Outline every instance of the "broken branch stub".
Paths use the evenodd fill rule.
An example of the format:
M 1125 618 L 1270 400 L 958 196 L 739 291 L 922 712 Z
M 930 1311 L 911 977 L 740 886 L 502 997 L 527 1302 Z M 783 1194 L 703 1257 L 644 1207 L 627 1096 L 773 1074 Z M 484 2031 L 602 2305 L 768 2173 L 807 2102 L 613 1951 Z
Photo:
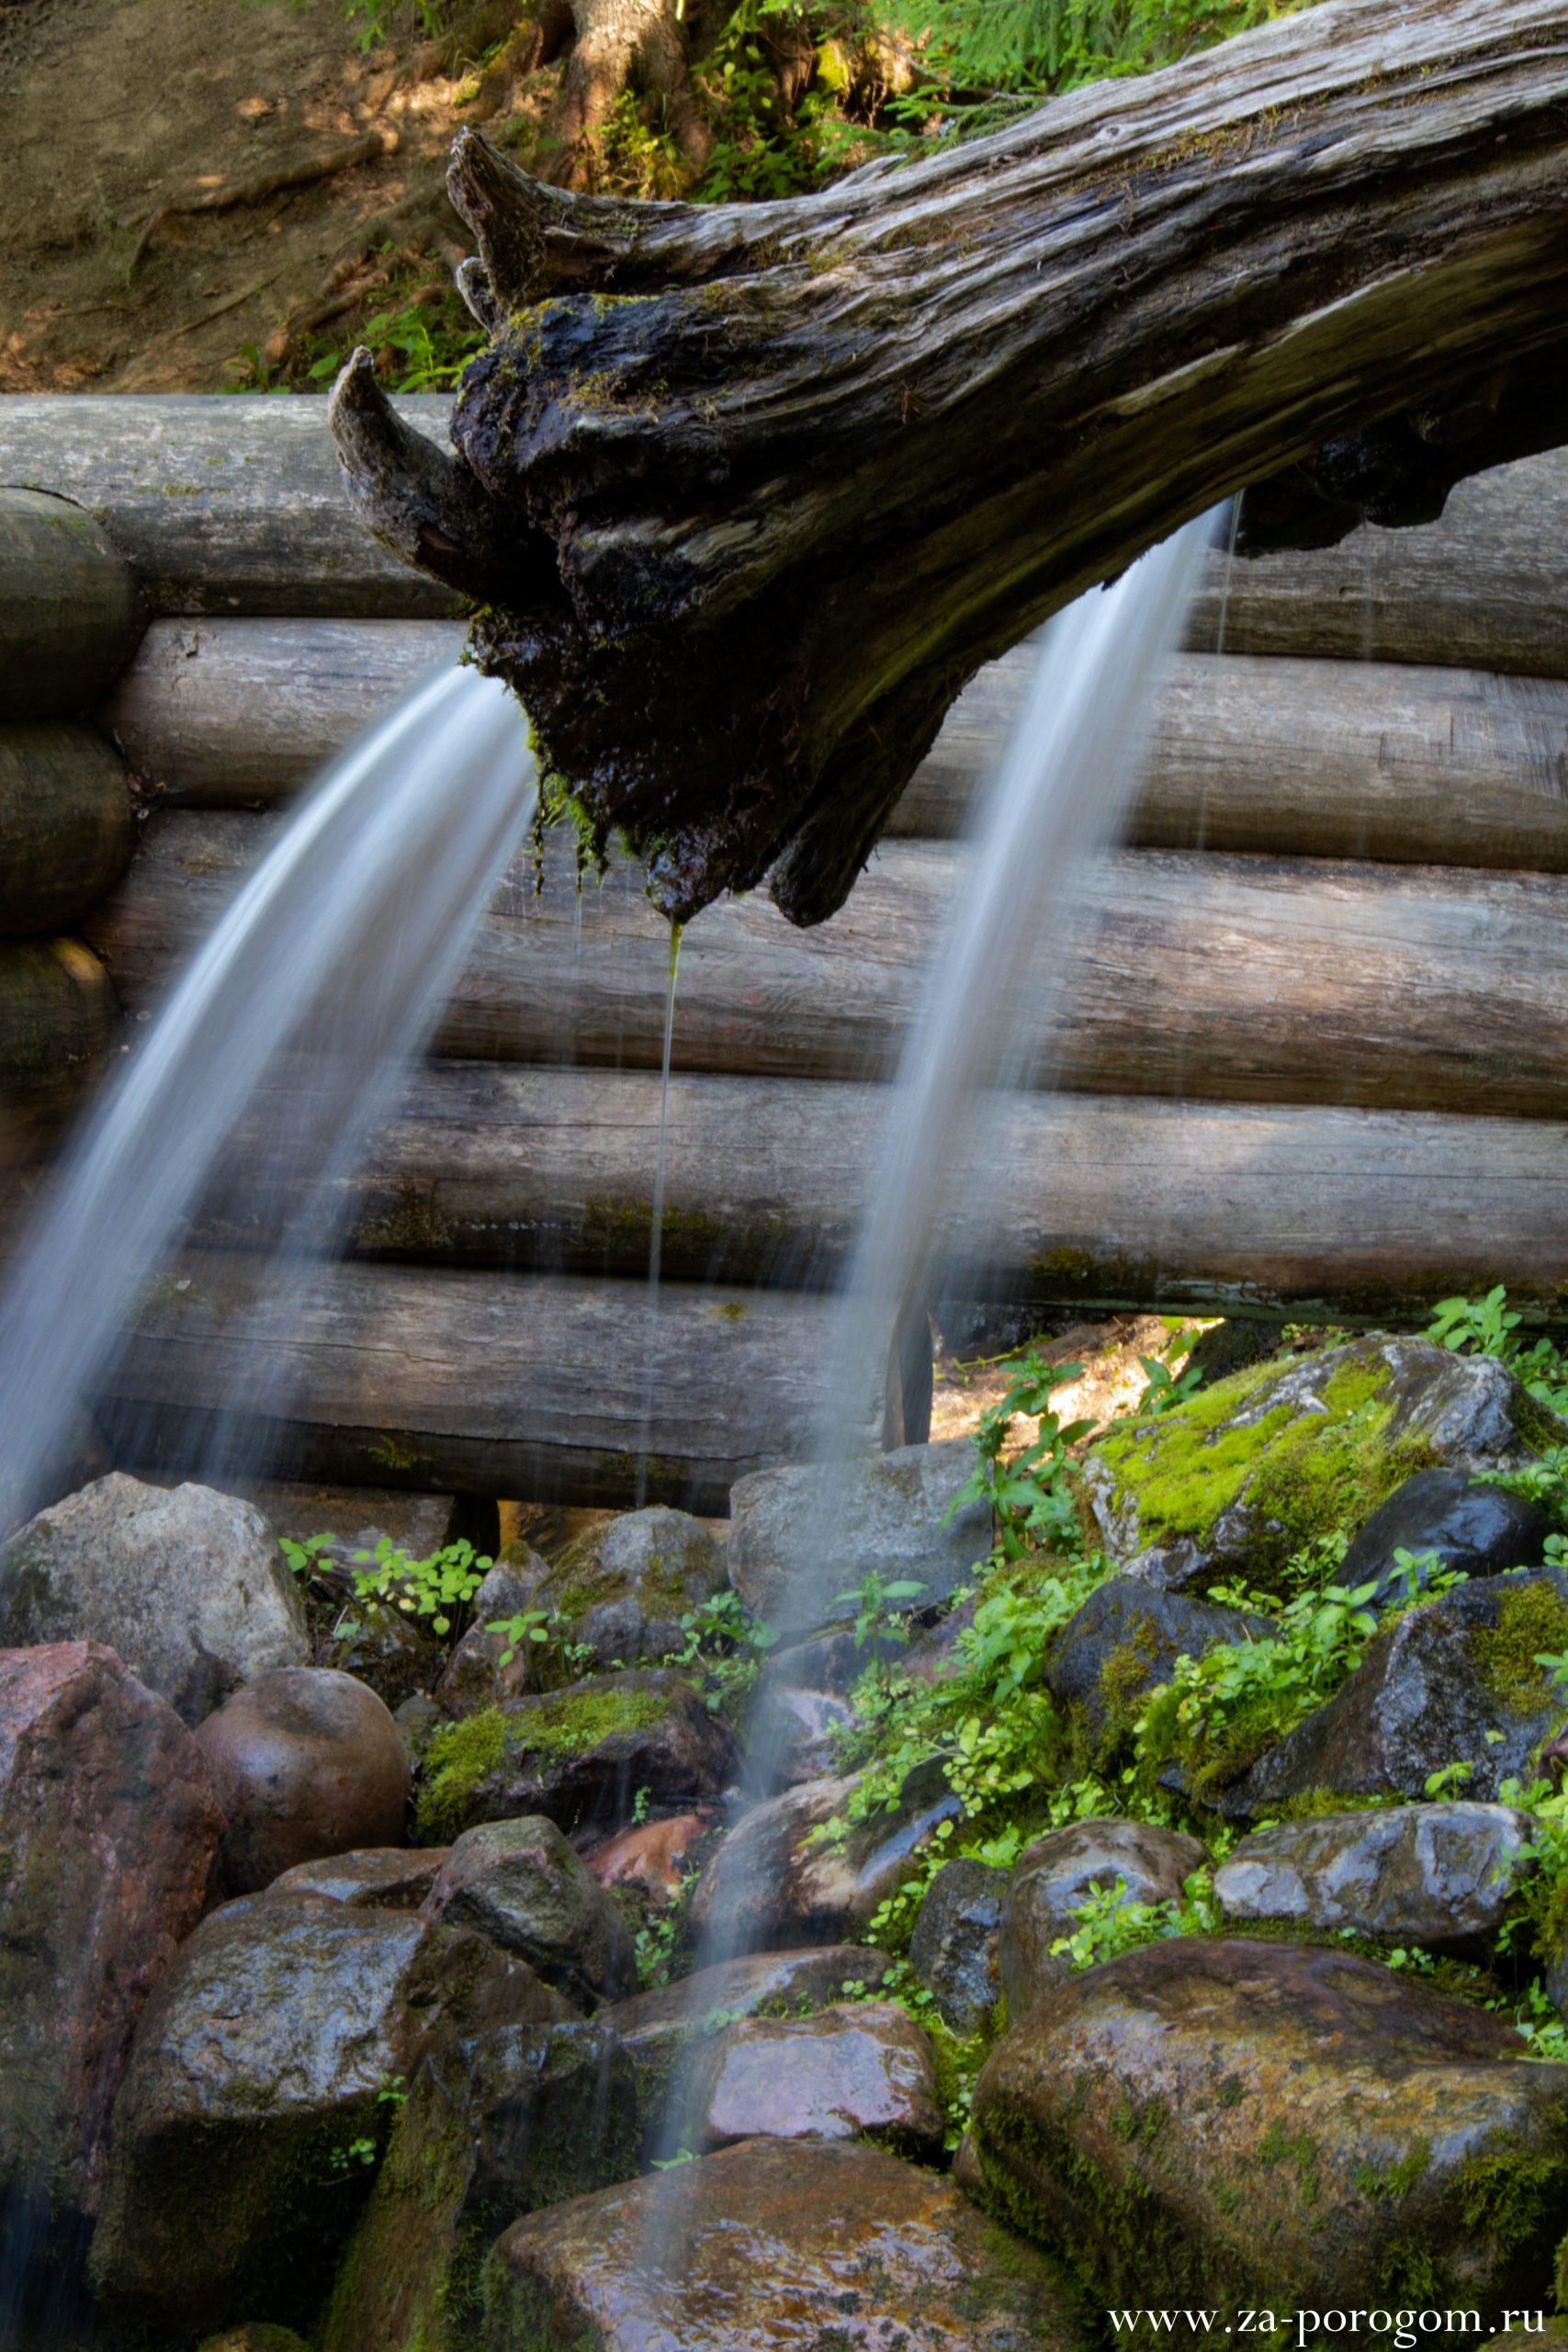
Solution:
M 1256 529 L 1268 544 L 1332 539 L 1359 516 L 1424 518 L 1461 474 L 1568 436 L 1562 297 L 1568 272 L 1568 0 L 1331 0 L 1163 73 L 1063 97 L 1010 131 L 900 169 L 872 165 L 821 194 L 751 206 L 620 203 L 533 183 L 471 133 L 457 141 L 449 187 L 480 249 L 465 288 L 491 340 L 466 376 L 452 433 L 459 457 L 439 472 L 398 437 L 363 361 L 341 383 L 333 414 L 351 477 L 379 536 L 477 598 L 476 655 L 517 689 L 545 755 L 601 838 L 619 828 L 649 863 L 650 893 L 674 920 L 765 876 L 791 920 L 814 923 L 840 905 L 952 699 L 976 668 L 1187 518 L 1249 482 L 1268 482 Z

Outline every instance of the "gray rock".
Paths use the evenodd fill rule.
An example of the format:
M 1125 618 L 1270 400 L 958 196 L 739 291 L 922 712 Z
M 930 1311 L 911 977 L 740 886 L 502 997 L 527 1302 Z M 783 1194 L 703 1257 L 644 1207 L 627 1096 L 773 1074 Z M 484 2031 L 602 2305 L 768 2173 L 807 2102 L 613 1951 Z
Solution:
M 1405 1614 L 1370 1643 L 1359 1667 L 1330 1701 L 1309 1715 L 1239 1779 L 1214 1794 L 1216 1809 L 1238 1821 L 1278 1813 L 1292 1800 L 1313 1795 L 1423 1797 L 1429 1775 L 1458 1760 L 1471 1765 L 1465 1795 L 1489 1802 L 1509 1776 L 1529 1781 L 1534 1750 L 1568 1712 L 1568 1702 L 1535 1657 L 1568 1651 L 1568 1571 L 1544 1570 L 1477 1579 Z
M 619 1907 L 592 1875 L 553 1821 L 537 1817 L 488 1824 L 470 1830 L 456 1840 L 423 1905 L 425 1917 L 472 1930 L 525 1959 L 539 1976 L 579 2005 L 620 1998 L 630 1991 L 636 1973 L 631 1940 Z
M 541 1582 L 549 1573 L 547 1562 L 525 1546 L 516 1546 L 517 1555 L 490 1568 L 472 1600 L 471 1623 L 454 1647 L 433 1692 L 440 1714 L 454 1719 L 520 1697 L 536 1688 L 536 1645 L 527 1641 L 513 1644 L 505 1631 L 490 1630 L 544 1605 L 536 1598 Z
M 1372 1607 L 1413 1597 L 1393 1555 L 1404 1549 L 1417 1564 L 1433 1555 L 1440 1565 L 1473 1577 L 1541 1566 L 1553 1523 L 1538 1506 L 1501 1487 L 1477 1483 L 1461 1470 L 1439 1468 L 1420 1472 L 1405 1481 L 1360 1528 L 1348 1549 L 1337 1581 L 1351 1589 L 1376 1581 Z M 1417 1565 L 1416 1589 L 1425 1587 L 1428 1572 Z
M 39 1512 L 0 1550 L 0 1645 L 22 1647 L 72 1640 L 96 1641 L 113 1648 L 143 1683 L 169 1702 L 188 1724 L 197 1724 L 241 1683 L 271 1668 L 310 1664 L 310 1650 L 301 1600 L 269 1525 L 253 1505 L 191 1483 L 168 1491 L 116 1472 Z
M 856 1719 L 846 1701 L 825 1691 L 788 1688 L 775 1684 L 760 1690 L 745 1724 L 747 1741 L 744 1785 L 760 1795 L 769 1795 L 833 1774 L 837 1761 L 833 1734 L 847 1729 Z
M 1168 1679 L 1179 1656 L 1197 1657 L 1214 1646 L 1265 1635 L 1275 1630 L 1271 1618 L 1233 1611 L 1151 1585 L 1140 1577 L 1121 1575 L 1103 1582 L 1060 1631 L 1048 1652 L 1044 1671 L 1046 1685 L 1061 1702 L 1080 1707 L 1089 1732 L 1098 1739 L 1135 1715 L 1138 1702 L 1148 1690 Z
M 881 1635 L 861 1643 L 852 1628 L 842 1628 L 771 1651 L 758 1680 L 755 1704 L 767 1704 L 775 1691 L 817 1690 L 841 1697 L 850 1692 L 870 1666 L 880 1661 L 902 1668 L 918 1645 Z
M 701 1521 L 677 1510 L 658 1505 L 604 1521 L 576 1539 L 534 1582 L 532 1605 L 557 1611 L 569 1627 L 570 1640 L 584 1645 L 597 1668 L 660 1662 L 684 1645 L 681 1619 L 725 1589 L 728 1581 L 724 1546 Z
M 300 1541 L 327 1532 L 335 1537 L 335 1547 L 345 1558 L 359 1551 L 372 1555 L 383 1537 L 413 1559 L 428 1559 L 458 1533 L 456 1496 L 384 1488 L 341 1488 L 298 1482 L 245 1483 L 241 1489 L 280 1534 Z
M 360 1849 L 297 1865 L 272 1881 L 265 1892 L 269 1898 L 293 1899 L 308 1895 L 357 1908 L 418 1911 L 430 1893 L 446 1860 L 446 1849 L 380 1848 Z
M 389 1602 L 355 1600 L 344 1603 L 321 1650 L 318 1664 L 349 1674 L 374 1692 L 393 1712 L 416 1695 L 430 1693 L 440 1678 L 446 1662 L 440 1645 L 412 1618 Z
M 1523 1871 L 1517 1857 L 1532 1833 L 1530 1816 L 1517 1808 L 1461 1800 L 1353 1812 L 1273 1824 L 1243 1839 L 1214 1873 L 1213 1890 L 1227 1921 L 1285 1920 L 1327 1932 L 1348 1929 L 1366 1938 L 1479 1957 L 1496 1935 Z
M 1193 1838 L 1144 1822 L 1111 1817 L 1083 1821 L 1043 1836 L 1023 1850 L 1011 1874 L 998 1944 L 998 1964 L 1007 1996 L 1010 2019 L 1016 2025 L 1048 1993 L 1067 1980 L 1072 1972 L 1066 1958 L 1053 1953 L 1052 1944 L 1076 1931 L 1077 1909 L 1094 1892 L 1122 1887 L 1122 1902 L 1155 1905 L 1180 1898 L 1186 1879 L 1208 1860 L 1206 1849 Z
M 818 1464 L 792 1465 L 751 1474 L 731 1490 L 730 1577 L 749 1610 L 770 1624 L 806 1633 L 824 1623 L 835 1598 L 874 1572 L 886 1581 L 911 1580 L 922 1586 L 916 1608 L 929 1608 L 947 1600 L 991 1548 L 990 1511 L 987 1504 L 968 1503 L 947 1520 L 949 1508 L 975 1468 L 973 1442 L 957 1438 L 858 1461 L 824 1502 L 824 1474 Z
M 841 2140 L 871 2136 L 913 2157 L 940 2154 L 944 2132 L 930 2039 L 897 2003 L 871 2001 L 829 2007 L 804 2018 L 751 2018 L 729 2026 L 705 2050 L 693 2074 L 687 2143 L 700 2153 L 751 2138 Z
M 1010 1881 L 1009 1871 L 966 1858 L 948 1863 L 933 1877 L 922 1899 L 909 1947 L 908 1964 L 916 1981 L 932 1995 L 939 2015 L 953 2032 L 964 2037 L 979 2030 L 1002 1995 L 997 1949 Z
M 307 1895 L 289 1901 L 270 1894 L 240 1900 L 211 1915 L 184 1946 L 149 2004 L 116 2105 L 109 2178 L 90 2265 L 106 2307 L 130 2333 L 177 2343 L 263 2309 L 296 2325 L 310 2316 L 372 2177 L 357 2146 L 383 2143 L 397 2103 L 383 2095 L 407 2086 L 425 2054 L 443 2041 L 505 2024 L 551 2023 L 565 2007 L 524 1962 L 478 1937 L 433 1927 L 409 1913 L 357 1909 Z
M 1093 1446 L 1084 1464 L 1085 1487 L 1109 1554 L 1130 1572 L 1167 1589 L 1199 1592 L 1235 1574 L 1263 1582 L 1292 1551 L 1358 1511 L 1364 1519 L 1416 1471 L 1440 1466 L 1472 1472 L 1518 1465 L 1549 1436 L 1568 1437 L 1503 1365 L 1491 1358 L 1463 1357 L 1424 1340 L 1395 1336 L 1365 1339 L 1289 1364 L 1246 1369 L 1160 1418 L 1116 1425 Z

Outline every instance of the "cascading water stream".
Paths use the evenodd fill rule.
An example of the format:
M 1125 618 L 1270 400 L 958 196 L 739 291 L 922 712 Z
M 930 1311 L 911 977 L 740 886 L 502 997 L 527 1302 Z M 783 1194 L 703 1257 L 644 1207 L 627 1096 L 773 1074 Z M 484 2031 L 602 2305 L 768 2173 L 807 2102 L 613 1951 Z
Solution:
M 98 1103 L 20 1247 L 0 1304 L 0 1532 L 48 1499 L 85 1404 L 115 1351 L 121 1329 L 177 1239 L 181 1224 L 227 1149 L 223 1181 L 241 1189 L 228 1222 L 267 1234 L 277 1197 L 306 1204 L 283 1245 L 296 1261 L 329 1245 L 341 1176 L 424 1042 L 484 903 L 532 814 L 533 767 L 521 710 L 503 686 L 460 668 L 429 678 L 324 775 L 202 947 L 133 1059 Z M 274 1260 L 256 1291 L 267 1313 L 287 1315 Z M 231 1144 L 244 1121 L 244 1153 Z
M 650 1214 L 648 1317 L 649 1331 L 648 1365 L 643 1402 L 634 1508 L 640 1510 L 646 1505 L 654 1401 L 654 1329 L 658 1317 L 666 1184 L 670 1085 L 679 962 L 683 926 L 674 924 L 671 933 L 663 1037 L 659 1120 Z

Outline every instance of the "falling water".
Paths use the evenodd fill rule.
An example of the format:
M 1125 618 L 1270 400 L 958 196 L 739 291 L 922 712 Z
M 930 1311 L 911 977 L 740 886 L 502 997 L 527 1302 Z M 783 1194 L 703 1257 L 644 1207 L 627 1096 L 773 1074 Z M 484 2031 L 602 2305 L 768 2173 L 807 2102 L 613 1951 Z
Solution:
M 197 956 L 142 1046 L 96 1108 L 20 1249 L 0 1304 L 0 1531 L 39 1507 L 67 1461 L 82 1411 L 151 1279 L 160 1274 L 186 1215 L 243 1122 L 247 1143 L 224 1164 L 225 1182 L 248 1186 L 257 1229 L 269 1222 L 265 1204 L 281 1195 L 316 1202 L 287 1237 L 295 1256 L 327 1245 L 334 1185 L 423 1043 L 486 898 L 526 826 L 533 801 L 532 757 L 520 708 L 502 685 L 460 668 L 429 678 L 323 775 Z M 288 1306 L 271 1270 L 257 1287 L 276 1316 Z M 229 1220 L 242 1231 L 248 1221 L 243 1200 Z
M 667 1148 L 670 1085 L 679 961 L 683 927 L 677 923 L 671 927 L 669 953 L 659 1119 L 651 1203 L 647 1308 L 649 1330 L 648 1361 L 638 1450 L 634 1508 L 641 1510 L 647 1501 L 655 1382 L 654 1327 L 658 1317 L 667 1171 Z

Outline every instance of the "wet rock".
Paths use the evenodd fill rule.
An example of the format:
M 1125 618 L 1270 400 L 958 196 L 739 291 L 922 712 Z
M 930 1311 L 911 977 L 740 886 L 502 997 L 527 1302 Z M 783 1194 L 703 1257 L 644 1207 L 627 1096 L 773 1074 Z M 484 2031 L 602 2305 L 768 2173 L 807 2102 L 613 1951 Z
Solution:
M 328 1669 L 277 1669 L 248 1683 L 201 1725 L 197 1737 L 226 1820 L 221 1856 L 226 1883 L 232 1892 L 253 1892 L 299 1862 L 403 1841 L 412 1774 L 399 1730 L 382 1702 L 352 1677 Z
M 308 1894 L 360 1909 L 418 1910 L 428 1896 L 446 1860 L 448 1849 L 389 1848 L 363 1849 L 296 1865 L 271 1882 L 265 1891 L 268 1896 L 288 1899 Z
M 1506 2022 L 1405 1976 L 1337 1950 L 1237 1939 L 1156 1941 L 1073 1977 L 1008 2032 L 983 2069 L 975 2092 L 972 2154 L 988 2190 L 1020 2227 L 1068 2253 L 1103 2306 L 1135 2301 L 1155 2278 L 1172 2304 L 1293 2309 L 1307 2291 L 1315 2309 L 1461 2303 L 1495 2325 L 1504 2306 L 1539 2303 L 1568 2199 L 1568 2067 L 1529 2062 Z
M 508 1558 L 490 1568 L 473 1599 L 471 1623 L 455 1646 L 433 1692 L 441 1717 L 454 1719 L 524 1696 L 535 1687 L 539 1645 L 525 1640 L 513 1644 L 504 1628 L 515 1618 L 541 1606 L 535 1594 L 550 1571 L 545 1560 L 524 1545 L 511 1547 Z
M 1367 1938 L 1479 1958 L 1496 1936 L 1521 1875 L 1531 1866 L 1517 1860 L 1531 1833 L 1531 1816 L 1514 1806 L 1458 1801 L 1354 1812 L 1274 1824 L 1242 1840 L 1214 1873 L 1213 1890 L 1227 1921 L 1289 1920 L 1326 1933 L 1347 1929 Z
M 1155 1905 L 1180 1899 L 1186 1879 L 1208 1860 L 1206 1849 L 1193 1838 L 1147 1823 L 1110 1817 L 1086 1820 L 1042 1836 L 1023 1850 L 1011 1874 L 998 1943 L 998 1965 L 1007 1995 L 1010 2018 L 1016 2022 L 1071 1973 L 1069 1962 L 1053 1953 L 1052 1944 L 1076 1931 L 1077 1910 L 1094 1892 L 1124 1887 L 1123 1902 Z
M 1274 1630 L 1271 1618 L 1231 1610 L 1154 1586 L 1138 1577 L 1119 1576 L 1099 1586 L 1056 1636 L 1047 1655 L 1043 1677 L 1058 1700 L 1081 1709 L 1086 1727 L 1097 1740 L 1127 1725 L 1136 1716 L 1141 1700 L 1154 1686 L 1168 1680 L 1179 1656 L 1199 1657 L 1213 1646 L 1263 1636 Z
M 270 1526 L 251 1504 L 192 1483 L 167 1491 L 117 1472 L 48 1508 L 0 1548 L 0 1644 L 18 1647 L 78 1640 L 111 1646 L 143 1685 L 166 1699 L 187 1724 L 196 1725 L 240 1684 L 272 1668 L 309 1664 L 310 1654 L 302 1602 Z
M 595 1667 L 607 1668 L 660 1661 L 682 1647 L 686 1638 L 680 1620 L 728 1587 L 726 1548 L 699 1519 L 660 1505 L 620 1515 L 597 1524 L 575 1540 L 535 1584 L 533 1604 L 557 1612 L 569 1627 L 570 1639 L 586 1646 Z
M 423 2063 L 400 2116 L 365 2215 L 337 2280 L 323 2335 L 323 2352 L 468 2352 L 484 2332 L 479 2271 L 497 2233 L 520 2215 L 624 2181 L 637 2170 L 637 2097 L 631 2059 L 614 2035 L 597 2023 L 506 2028 L 446 2046 Z
M 886 1637 L 860 1643 L 852 1628 L 820 1634 L 773 1651 L 766 1661 L 757 1685 L 756 1705 L 769 1705 L 776 1692 L 819 1691 L 841 1697 L 851 1691 L 870 1666 L 880 1661 L 901 1666 L 908 1654 L 905 1644 Z
M 1568 1572 L 1549 1570 L 1476 1580 L 1409 1612 L 1371 1641 L 1359 1665 L 1337 1693 L 1213 1800 L 1221 1811 L 1238 1820 L 1276 1814 L 1294 1799 L 1373 1795 L 1420 1799 L 1430 1775 L 1458 1759 L 1472 1766 L 1464 1792 L 1470 1799 L 1491 1800 L 1510 1775 L 1529 1782 L 1534 1748 L 1562 1720 L 1565 1700 L 1536 1657 L 1568 1650 Z
M 704 1841 L 713 1835 L 715 1823 L 712 1810 L 688 1812 L 626 1829 L 584 1855 L 585 1865 L 601 1886 L 630 1888 L 642 1895 L 653 1911 L 666 1911 L 680 1894 L 684 1875 Z
M 320 1654 L 320 1665 L 348 1674 L 373 1691 L 393 1712 L 416 1694 L 431 1692 L 441 1677 L 446 1657 L 438 1644 L 412 1619 L 389 1602 L 356 1600 L 345 1604 Z
M 888 1582 L 910 1579 L 922 1587 L 914 1606 L 926 1609 L 948 1599 L 991 1548 L 989 1506 L 968 1503 L 948 1519 L 950 1506 L 975 1469 L 975 1449 L 966 1438 L 897 1450 L 856 1463 L 834 1486 L 827 1522 L 821 1467 L 804 1464 L 753 1473 L 731 1489 L 730 1578 L 749 1611 L 770 1624 L 807 1632 L 827 1621 L 832 1600 L 874 1572 Z
M 136 2019 L 204 1909 L 222 1821 L 196 1743 L 169 1705 L 142 1686 L 107 1647 L 73 1642 L 0 1654 L 0 2211 L 33 2208 L 40 2229 L 60 2213 L 96 2211 L 110 2110 Z
M 1287 1557 L 1304 1544 L 1344 1524 L 1359 1525 L 1416 1472 L 1438 1466 L 1471 1471 L 1517 1465 L 1542 1443 L 1568 1442 L 1568 1430 L 1529 1397 L 1511 1374 L 1495 1359 L 1460 1356 L 1423 1340 L 1394 1336 L 1364 1339 L 1306 1359 L 1245 1369 L 1157 1419 L 1122 1422 L 1097 1441 L 1084 1464 L 1086 1490 L 1111 1558 L 1137 1576 L 1168 1589 L 1202 1593 L 1214 1582 L 1241 1574 L 1264 1589 Z
M 115 2109 L 111 2169 L 91 2259 L 96 2288 L 119 2320 L 159 2341 L 227 2324 L 259 2308 L 296 2324 L 311 2312 L 371 2177 L 362 2154 L 384 2142 L 400 2089 L 434 2046 L 501 2025 L 556 2022 L 565 2007 L 524 1962 L 477 1936 L 433 1927 L 410 1914 L 361 1910 L 304 1895 L 290 1901 L 268 1894 L 231 1903 L 208 1918 L 178 1954 L 147 2008 Z
M 676 1811 L 720 1794 L 734 1778 L 739 1758 L 733 1737 L 688 1680 L 670 1671 L 644 1669 L 592 1678 L 561 1691 L 527 1696 L 471 1716 L 436 1735 L 426 1753 L 415 1817 L 421 1840 L 448 1841 L 474 1824 L 543 1813 L 570 1831 L 596 1829 L 602 1837 L 627 1825 L 640 1791 L 650 1806 Z
M 434 1734 L 441 1725 L 444 1719 L 433 1698 L 428 1693 L 415 1692 L 392 1712 L 412 1770 L 416 1770 Z
M 766 1796 L 833 1774 L 836 1759 L 833 1733 L 847 1729 L 855 1720 L 852 1709 L 842 1699 L 825 1691 L 781 1687 L 775 1684 L 760 1692 L 747 1720 L 746 1786 Z
M 901 1879 L 909 1858 L 942 1822 L 961 1810 L 945 1781 L 912 1774 L 899 1806 L 855 1826 L 842 1841 L 812 1842 L 812 1832 L 830 1821 L 846 1818 L 857 1776 L 816 1781 L 759 1804 L 741 1819 L 707 1866 L 694 1895 L 691 1920 L 699 1938 L 712 1933 L 728 1939 L 731 1951 L 783 1948 L 793 1944 L 852 1940 Z
M 596 2352 L 649 2352 L 655 2345 L 692 2352 L 783 2352 L 795 2346 L 842 2352 L 891 2352 L 902 2344 L 923 2352 L 1077 2352 L 1086 2342 L 1055 2266 L 990 2221 L 940 2175 L 863 2145 L 750 2141 L 721 2154 L 521 2220 L 500 2239 L 488 2270 L 496 2345 L 593 2345 Z
M 689 2119 L 690 2144 L 703 2152 L 750 2138 L 842 2140 L 869 2137 L 915 2158 L 939 2154 L 944 2132 L 930 2039 L 897 2003 L 872 2001 L 829 2007 L 807 2018 L 745 2019 L 728 2027 L 705 2052 L 694 2068 Z
M 385 1540 L 414 1559 L 428 1559 L 459 1534 L 459 1507 L 455 1495 L 382 1488 L 344 1488 L 304 1483 L 268 1482 L 250 1484 L 243 1489 L 280 1535 L 301 1541 L 328 1532 L 335 1538 L 334 1549 L 347 1559 L 358 1552 L 373 1557 L 378 1544 Z
M 1351 1589 L 1374 1581 L 1377 1586 L 1370 1605 L 1378 1608 L 1410 1597 L 1407 1577 L 1395 1563 L 1395 1551 L 1404 1549 L 1416 1564 L 1434 1555 L 1439 1564 L 1472 1577 L 1541 1566 L 1552 1523 L 1538 1506 L 1500 1487 L 1477 1483 L 1460 1469 L 1430 1469 L 1406 1479 L 1359 1530 L 1347 1553 L 1337 1580 Z M 1429 1571 L 1417 1566 L 1414 1587 L 1424 1589 Z
M 911 1682 L 928 1686 L 945 1680 L 963 1667 L 960 1646 L 964 1634 L 973 1627 L 976 1601 L 972 1594 L 916 1635 L 903 1653 L 897 1670 Z
M 979 2029 L 1001 1996 L 997 1948 L 1010 1883 L 1009 1871 L 972 1860 L 958 1860 L 944 1866 L 931 1881 L 920 1904 L 908 1958 L 913 1977 L 932 1995 L 939 2014 L 954 2033 L 964 2037 Z
M 452 1847 L 423 1906 L 424 1917 L 472 1930 L 526 1961 L 538 1975 L 579 2006 L 616 1999 L 628 1993 L 637 1977 L 632 1943 L 620 1909 L 587 1869 L 553 1821 L 536 1817 L 482 1825 L 463 1834 Z

